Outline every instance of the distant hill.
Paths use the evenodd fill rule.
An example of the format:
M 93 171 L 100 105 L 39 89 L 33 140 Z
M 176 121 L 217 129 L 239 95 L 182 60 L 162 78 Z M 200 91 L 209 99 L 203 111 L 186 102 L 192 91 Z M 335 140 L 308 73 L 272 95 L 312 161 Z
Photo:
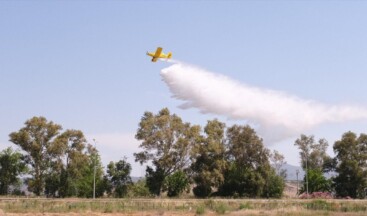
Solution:
M 283 165 L 281 169 L 285 169 L 287 174 L 287 176 L 286 180 L 297 180 L 296 170 L 297 171 L 298 169 L 299 173 L 298 176 L 298 180 L 302 180 L 304 177 L 305 173 L 301 167 L 288 164 L 284 164 L 286 165 Z

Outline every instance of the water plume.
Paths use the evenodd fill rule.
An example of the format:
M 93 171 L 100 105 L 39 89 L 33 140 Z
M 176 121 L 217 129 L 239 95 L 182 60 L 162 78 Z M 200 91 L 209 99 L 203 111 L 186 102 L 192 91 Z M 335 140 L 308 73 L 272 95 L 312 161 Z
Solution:
M 367 118 L 367 109 L 362 107 L 354 106 L 329 105 L 311 100 L 302 99 L 284 92 L 251 86 L 243 83 L 240 83 L 225 76 L 207 71 L 203 69 L 174 60 L 168 60 L 174 64 L 161 70 L 162 80 L 166 83 L 174 98 L 184 102 L 179 107 L 184 109 L 193 108 L 197 108 L 203 113 L 210 113 L 225 116 L 231 119 L 244 120 L 256 126 L 260 135 L 270 142 L 279 141 L 303 133 L 312 128 L 322 123 L 341 122 Z

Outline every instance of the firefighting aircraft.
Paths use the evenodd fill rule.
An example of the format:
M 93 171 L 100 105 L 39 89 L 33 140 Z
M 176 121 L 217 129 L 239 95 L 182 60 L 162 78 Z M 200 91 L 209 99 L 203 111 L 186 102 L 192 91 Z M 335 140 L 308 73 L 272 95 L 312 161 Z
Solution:
M 150 61 L 155 62 L 160 58 L 165 59 L 163 58 L 167 59 L 170 59 L 172 57 L 172 53 L 170 52 L 167 54 L 162 53 L 162 48 L 160 47 L 158 47 L 155 52 L 156 53 L 147 52 L 147 55 L 152 57 L 152 60 Z

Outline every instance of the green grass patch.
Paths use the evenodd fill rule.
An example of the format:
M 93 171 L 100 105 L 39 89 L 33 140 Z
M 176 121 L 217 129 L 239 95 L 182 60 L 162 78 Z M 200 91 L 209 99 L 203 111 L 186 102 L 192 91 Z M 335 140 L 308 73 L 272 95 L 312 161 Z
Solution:
M 199 205 L 196 209 L 196 214 L 201 215 L 205 213 L 205 207 L 201 205 Z
M 221 214 L 225 214 L 226 212 L 227 210 L 228 212 L 228 206 L 222 202 L 221 202 L 217 204 L 216 205 L 214 209 L 216 213 Z
M 247 203 L 241 203 L 239 207 L 240 210 L 247 209 L 252 209 L 253 208 L 250 203 L 246 202 Z

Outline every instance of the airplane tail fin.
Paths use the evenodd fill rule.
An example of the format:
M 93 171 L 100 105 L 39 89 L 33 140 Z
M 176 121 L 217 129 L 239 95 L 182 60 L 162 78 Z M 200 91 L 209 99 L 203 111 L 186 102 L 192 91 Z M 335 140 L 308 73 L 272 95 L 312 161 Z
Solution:
M 170 51 L 167 55 L 167 57 L 169 60 L 172 56 L 172 53 Z

